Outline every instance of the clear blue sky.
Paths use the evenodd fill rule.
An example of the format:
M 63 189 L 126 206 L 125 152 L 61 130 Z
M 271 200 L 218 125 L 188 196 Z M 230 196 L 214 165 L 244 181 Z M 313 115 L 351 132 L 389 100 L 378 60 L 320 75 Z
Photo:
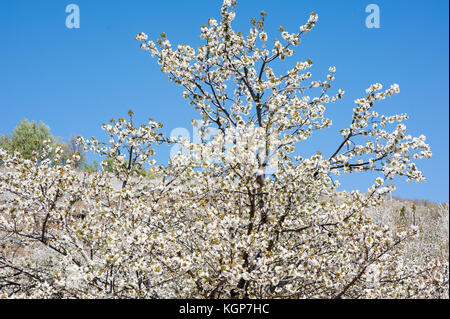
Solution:
M 49 125 L 53 134 L 65 138 L 75 135 L 104 137 L 99 126 L 111 118 L 125 116 L 128 109 L 132 108 L 141 123 L 150 116 L 164 123 L 166 133 L 177 127 L 190 127 L 190 119 L 198 118 L 181 97 L 181 89 L 168 81 L 154 59 L 139 49 L 134 37 L 138 32 L 146 32 L 154 40 L 162 32 L 166 32 L 173 44 L 189 44 L 195 47 L 199 44 L 200 27 L 211 17 L 219 18 L 221 0 L 214 1 L 88 0 L 56 1 L 2 0 L 0 5 L 0 134 L 10 133 L 21 119 L 42 121 Z M 419 1 L 391 0 L 302 1 L 296 0 L 274 1 L 263 0 L 255 1 L 244 0 L 238 2 L 237 17 L 234 25 L 235 29 L 248 33 L 250 18 L 258 16 L 261 10 L 268 12 L 267 29 L 271 37 L 280 25 L 294 32 L 307 20 L 312 10 L 319 15 L 319 21 L 314 31 L 306 35 L 295 57 L 289 63 L 310 58 L 314 61 L 313 73 L 314 79 L 322 79 L 330 65 L 335 65 L 337 69 L 335 85 L 346 90 L 346 99 L 330 108 L 328 115 L 335 123 L 327 134 L 334 134 L 349 122 L 354 99 L 360 96 L 371 83 L 380 82 L 386 87 L 393 83 L 400 84 L 401 94 L 377 105 L 379 112 L 389 114 L 406 112 L 411 116 L 406 126 L 412 135 L 425 134 L 433 150 L 433 159 L 417 163 L 429 180 L 422 184 L 397 182 L 398 188 L 394 195 L 436 201 L 448 201 L 449 179 L 449 113 L 448 72 L 449 68 L 448 21 L 448 1 L 438 0 Z M 300 147 L 308 154 L 320 149 L 326 153 L 337 141 L 319 134 L 315 140 Z M 381 28 L 369 29 L 365 27 L 366 6 L 371 3 L 378 4 L 381 15 Z M 81 29 L 66 29 L 66 6 L 71 3 L 77 4 L 81 12 Z M 343 187 L 367 189 L 369 177 L 365 175 L 344 179 Z M 166 162 L 168 150 L 161 149 L 157 159 Z

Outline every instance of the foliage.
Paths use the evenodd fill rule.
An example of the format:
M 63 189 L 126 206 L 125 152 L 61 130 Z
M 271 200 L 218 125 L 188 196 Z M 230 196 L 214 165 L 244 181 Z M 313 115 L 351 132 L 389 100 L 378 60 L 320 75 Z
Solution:
M 90 167 L 88 163 L 87 164 L 86 154 L 81 147 L 77 143 L 77 137 L 73 136 L 71 136 L 66 144 L 64 141 L 59 143 L 63 150 L 62 163 L 66 163 L 69 158 L 76 154 L 80 157 L 78 161 L 74 164 L 76 168 L 80 169 L 84 168 L 88 170 L 92 169 L 97 166 L 99 164 L 94 161 Z
M 88 172 L 93 173 L 97 172 L 99 168 L 99 162 L 97 160 L 93 160 L 91 164 L 87 163 L 85 163 L 83 169 Z
M 24 119 L 18 123 L 18 124 L 10 136 L 6 135 L 0 136 L 0 147 L 12 153 L 16 151 L 20 152 L 24 158 L 29 159 L 36 155 L 39 162 L 44 159 L 43 154 L 45 141 L 48 141 L 52 145 L 53 149 L 47 155 L 52 161 L 54 156 L 54 148 L 58 145 L 62 147 L 63 153 L 60 159 L 61 163 L 65 163 L 71 156 L 77 153 L 80 157 L 80 159 L 76 164 L 76 168 L 81 168 L 85 160 L 85 155 L 76 143 L 76 137 L 72 136 L 67 143 L 61 141 L 50 133 L 50 128 L 42 122 L 38 124 L 36 121 L 30 121 Z
M 43 148 L 44 146 L 44 141 L 48 140 L 52 143 L 55 143 L 55 138 L 51 135 L 49 127 L 42 122 L 38 124 L 36 121 L 29 122 L 27 119 L 23 119 L 16 127 L 10 136 L 6 135 L 1 137 L 0 142 L 0 147 L 10 152 L 19 151 L 26 159 L 31 159 L 34 151 L 36 151 L 39 159 L 42 159 Z

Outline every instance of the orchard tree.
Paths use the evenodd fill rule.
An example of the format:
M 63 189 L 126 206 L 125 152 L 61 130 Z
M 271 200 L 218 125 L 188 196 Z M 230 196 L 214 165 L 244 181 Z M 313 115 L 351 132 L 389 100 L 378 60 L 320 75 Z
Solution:
M 60 165 L 26 159 L 18 152 L 0 151 L 0 159 L 8 170 L 0 171 L 0 295 L 9 298 L 429 298 L 448 298 L 448 260 L 431 259 L 425 264 L 410 266 L 402 254 L 402 245 L 421 230 L 416 227 L 400 231 L 377 225 L 367 216 L 366 211 L 382 202 L 384 193 L 395 188 L 387 182 L 398 175 L 417 182 L 425 179 L 412 160 L 431 157 L 431 153 L 424 136 L 413 137 L 405 133 L 404 115 L 383 116 L 375 112 L 375 103 L 400 92 L 396 84 L 383 91 L 381 84 L 372 84 L 361 99 L 357 99 L 348 126 L 341 130 L 342 139 L 335 147 L 306 158 L 296 155 L 296 148 L 316 131 L 326 129 L 333 123 L 325 117 L 325 105 L 342 99 L 344 90 L 329 94 L 336 70 L 332 66 L 326 80 L 312 80 L 310 60 L 297 63 L 284 75 L 276 75 L 272 68 L 273 62 L 286 60 L 319 19 L 314 12 L 298 32 L 290 33 L 280 27 L 282 41 L 270 41 L 264 29 L 265 12 L 254 21 L 247 37 L 231 28 L 237 3 L 225 0 L 221 8 L 221 22 L 211 18 L 200 30 L 205 43 L 196 50 L 184 44 L 174 49 L 164 33 L 154 44 L 143 32 L 136 37 L 155 58 L 170 80 L 183 87 L 183 95 L 202 116 L 201 122 L 194 122 L 203 136 L 200 144 L 185 139 L 165 138 L 158 130 L 163 126 L 152 119 L 145 125 L 135 126 L 131 110 L 128 120 L 122 118 L 103 125 L 108 137 L 107 142 L 79 137 L 77 141 L 83 151 L 91 151 L 107 159 L 100 163 L 101 171 L 82 174 L 74 167 L 80 156 L 76 154 Z M 339 191 L 338 174 L 366 172 L 379 174 L 367 192 Z M 171 158 L 168 166 L 155 165 L 153 144 L 180 143 L 185 149 Z M 143 168 L 158 178 L 157 183 L 142 174 Z M 55 156 L 61 157 L 62 150 L 58 148 Z
M 76 164 L 81 158 L 76 153 L 62 165 L 52 165 L 49 158 L 40 162 L 34 156 L 32 161 L 25 158 L 20 152 L 10 153 L 0 149 L 0 158 L 7 170 L 0 172 L 0 245 L 0 296 L 16 298 L 119 298 L 160 296 L 155 291 L 144 284 L 151 272 L 160 240 L 157 235 L 159 223 L 149 223 L 154 204 L 149 195 L 165 196 L 164 184 L 157 194 L 153 192 L 152 185 L 139 171 L 142 166 L 153 163 L 149 161 L 154 152 L 150 145 L 161 142 L 161 135 L 155 132 L 161 124 L 150 121 L 148 125 L 141 125 L 138 129 L 122 118 L 112 124 L 103 124 L 110 141 L 104 144 L 94 138 L 86 140 L 80 136 L 77 143 L 85 150 L 90 150 L 97 154 L 110 155 L 115 174 L 104 171 L 90 173 L 77 171 Z M 55 152 L 55 161 L 59 163 L 63 153 L 62 148 L 58 147 Z M 53 149 L 47 140 L 44 150 L 44 156 Z M 101 167 L 105 167 L 108 163 L 102 160 Z M 154 167 L 153 171 L 158 172 L 159 167 Z
M 233 30 L 232 22 L 235 17 L 236 1 L 224 0 L 220 23 L 212 18 L 201 29 L 201 38 L 205 43 L 196 50 L 188 45 L 179 45 L 174 49 L 164 33 L 154 44 L 144 32 L 137 35 L 142 47 L 155 57 L 170 81 L 183 87 L 183 95 L 203 117 L 199 129 L 206 134 L 211 124 L 217 129 L 211 141 L 196 144 L 185 141 L 184 148 L 191 151 L 171 159 L 171 168 L 182 172 L 186 181 L 193 181 L 187 188 L 192 199 L 177 202 L 175 206 L 178 216 L 170 221 L 189 227 L 189 231 L 179 233 L 179 241 L 196 244 L 189 249 L 196 257 L 190 272 L 192 285 L 185 296 L 191 296 L 193 289 L 200 297 L 401 297 L 427 295 L 431 287 L 422 280 L 411 279 L 427 270 L 420 270 L 414 275 L 402 265 L 397 247 L 416 230 L 390 236 L 388 230 L 376 226 L 363 214 L 367 207 L 379 204 L 382 194 L 393 190 L 395 186 L 384 183 L 399 175 L 419 182 L 425 179 L 412 159 L 431 157 L 431 152 L 423 135 L 416 139 L 405 133 L 407 115 L 380 116 L 375 109 L 375 103 L 399 93 L 399 86 L 394 84 L 384 91 L 379 83 L 370 86 L 363 97 L 354 101 L 355 105 L 349 125 L 341 130 L 342 140 L 334 149 L 321 151 L 308 159 L 293 155 L 297 145 L 312 136 L 315 131 L 327 129 L 332 123 L 325 115 L 325 105 L 342 98 L 345 91 L 340 89 L 332 95 L 327 94 L 334 79 L 335 67 L 329 67 L 330 73 L 325 80 L 311 80 L 311 60 L 297 62 L 286 74 L 277 75 L 271 67 L 275 62 L 288 60 L 304 37 L 317 24 L 318 16 L 313 12 L 298 32 L 290 32 L 280 27 L 282 41 L 271 40 L 263 27 L 266 15 L 263 11 L 259 20 L 254 19 L 248 36 Z M 339 182 L 334 178 L 341 173 L 376 171 L 379 175 L 367 194 L 338 192 Z

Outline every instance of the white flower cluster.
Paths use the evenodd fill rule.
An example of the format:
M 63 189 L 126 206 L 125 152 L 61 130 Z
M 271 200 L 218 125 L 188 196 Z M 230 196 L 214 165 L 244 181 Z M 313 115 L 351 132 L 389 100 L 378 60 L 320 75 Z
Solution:
M 318 16 L 316 13 L 312 12 L 306 24 L 301 26 L 300 25 L 300 30 L 303 34 L 304 33 L 311 31 L 312 29 L 315 25 L 318 20 Z

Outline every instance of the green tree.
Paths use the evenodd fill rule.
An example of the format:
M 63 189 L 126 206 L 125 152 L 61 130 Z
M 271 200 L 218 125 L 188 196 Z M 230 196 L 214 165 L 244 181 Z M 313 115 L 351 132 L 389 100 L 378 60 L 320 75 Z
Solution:
M 63 164 L 64 163 L 71 157 L 76 154 L 80 155 L 80 159 L 75 163 L 75 167 L 79 169 L 85 168 L 89 166 L 89 165 L 86 159 L 86 153 L 81 146 L 77 144 L 77 139 L 75 136 L 71 136 L 68 141 L 69 142 L 62 142 L 58 144 L 63 148 L 63 155 L 61 160 Z M 90 167 L 91 169 L 94 167 Z
M 63 153 L 61 160 L 61 164 L 65 164 L 67 160 L 75 154 L 79 154 L 80 158 L 74 167 L 81 169 L 86 162 L 86 154 L 83 149 L 76 143 L 77 137 L 73 136 L 69 138 L 68 142 L 64 142 L 61 138 L 57 138 L 51 134 L 49 126 L 40 121 L 39 125 L 36 121 L 30 121 L 24 119 L 18 123 L 11 135 L 0 135 L 0 147 L 11 153 L 15 151 L 19 151 L 25 159 L 31 159 L 34 151 L 36 151 L 38 155 L 38 160 L 43 160 L 44 142 L 46 140 L 50 141 L 50 145 L 55 149 L 56 145 L 62 147 Z M 53 159 L 54 155 L 54 151 L 49 154 L 50 159 Z
M 2 148 L 6 150 L 9 150 L 11 148 L 10 143 L 11 145 L 11 140 L 8 135 L 0 135 L 0 148 Z
M 113 158 L 109 157 L 106 157 L 105 161 L 104 159 L 105 164 L 104 169 L 105 171 L 110 173 L 114 173 L 114 166 L 113 164 L 114 162 Z
M 85 161 L 83 164 L 83 169 L 91 173 L 97 172 L 99 167 L 99 164 L 97 160 L 93 160 L 91 164 Z
M 35 121 L 28 121 L 27 119 L 23 119 L 16 127 L 10 136 L 6 135 L 0 138 L 0 147 L 10 152 L 18 151 L 22 154 L 24 158 L 29 159 L 33 156 L 33 151 L 37 151 L 38 157 L 41 159 L 43 153 L 45 140 L 49 140 L 52 144 L 56 144 L 56 138 L 51 135 L 49 127 L 42 122 L 38 123 Z

